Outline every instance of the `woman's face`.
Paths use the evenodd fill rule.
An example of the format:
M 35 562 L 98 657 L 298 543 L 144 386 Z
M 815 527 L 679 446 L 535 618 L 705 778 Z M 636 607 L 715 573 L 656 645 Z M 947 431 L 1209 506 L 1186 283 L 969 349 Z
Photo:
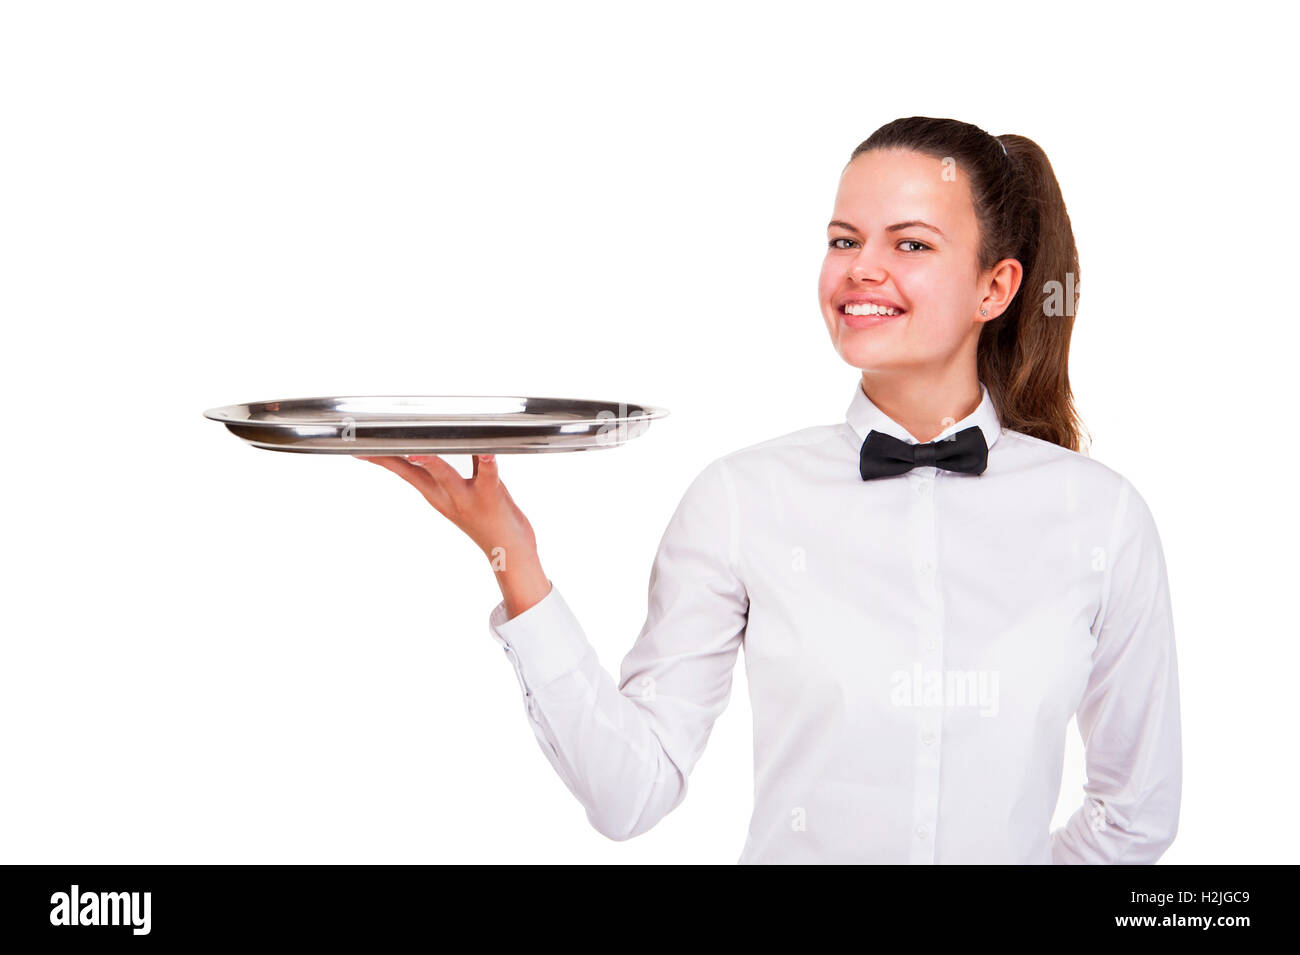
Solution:
M 868 371 L 935 369 L 941 372 L 952 365 L 967 348 L 973 360 L 981 323 L 996 316 L 992 307 L 986 317 L 978 312 L 990 289 L 980 286 L 977 264 L 978 228 L 967 177 L 957 165 L 911 150 L 889 149 L 868 151 L 850 162 L 841 178 L 828 231 L 828 246 L 819 281 L 819 304 L 835 347 L 847 364 Z M 896 317 L 846 314 L 845 306 L 867 302 L 883 303 L 902 311 Z

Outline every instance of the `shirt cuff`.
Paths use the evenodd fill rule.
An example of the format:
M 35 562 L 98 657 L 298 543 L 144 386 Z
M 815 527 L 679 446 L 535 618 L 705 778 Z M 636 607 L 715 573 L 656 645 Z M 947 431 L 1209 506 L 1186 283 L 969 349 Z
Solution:
M 551 591 L 536 604 L 508 620 L 504 599 L 496 605 L 489 616 L 489 631 L 506 652 L 513 655 L 516 668 L 526 691 L 535 691 L 557 678 L 575 669 L 592 649 L 578 621 L 552 581 Z

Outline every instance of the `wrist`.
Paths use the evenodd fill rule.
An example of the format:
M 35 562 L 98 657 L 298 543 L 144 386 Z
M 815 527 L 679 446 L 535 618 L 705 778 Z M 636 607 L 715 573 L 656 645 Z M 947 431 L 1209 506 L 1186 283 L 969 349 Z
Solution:
M 506 608 L 508 618 L 513 618 L 538 603 L 551 592 L 552 585 L 541 564 L 534 548 L 498 548 L 496 553 L 489 556 Z

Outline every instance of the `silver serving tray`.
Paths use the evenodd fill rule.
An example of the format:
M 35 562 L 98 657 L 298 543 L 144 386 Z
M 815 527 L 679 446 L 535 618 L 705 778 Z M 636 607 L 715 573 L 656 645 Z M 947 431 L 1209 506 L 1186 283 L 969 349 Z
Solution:
M 269 450 L 324 454 L 402 455 L 418 453 L 532 453 L 578 451 L 615 447 L 646 432 L 652 420 L 669 415 L 665 408 L 619 402 L 526 396 L 436 395 L 432 396 L 336 396 L 256 402 L 209 409 L 203 416 L 224 423 L 229 431 L 255 447 Z

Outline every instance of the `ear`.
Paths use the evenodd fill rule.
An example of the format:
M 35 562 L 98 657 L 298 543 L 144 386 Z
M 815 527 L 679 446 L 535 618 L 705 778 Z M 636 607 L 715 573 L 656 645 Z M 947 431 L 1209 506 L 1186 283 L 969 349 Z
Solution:
M 977 320 L 982 322 L 992 320 L 1006 311 L 1017 292 L 1023 279 L 1023 267 L 1017 259 L 1007 258 L 998 262 L 989 270 L 985 297 L 980 307 L 987 310 L 988 315 L 979 315 Z

